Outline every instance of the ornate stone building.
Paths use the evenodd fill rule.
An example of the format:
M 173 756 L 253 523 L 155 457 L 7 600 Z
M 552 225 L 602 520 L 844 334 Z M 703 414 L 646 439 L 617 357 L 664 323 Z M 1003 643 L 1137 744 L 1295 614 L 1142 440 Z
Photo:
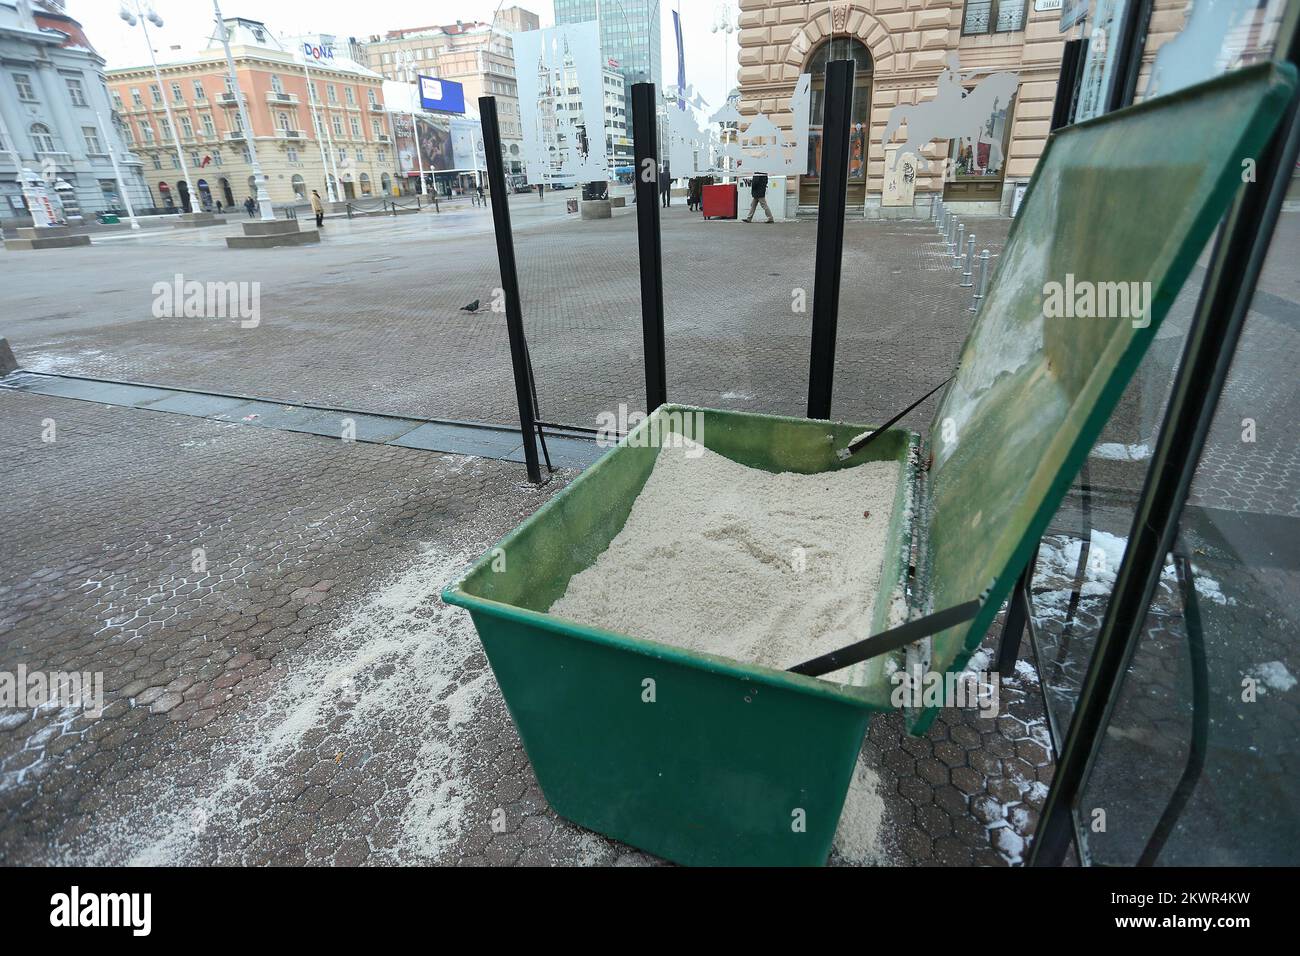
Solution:
M 115 122 L 104 75 L 105 60 L 97 53 L 78 22 L 65 13 L 62 0 L 0 0 L 0 222 L 6 225 L 29 222 L 19 180 L 21 169 L 29 169 L 58 187 L 63 198 L 74 200 L 83 216 L 124 206 L 108 150 L 112 149 L 118 160 L 126 190 L 137 208 L 149 205 L 139 159 L 130 153 Z
M 261 22 L 228 16 L 225 23 L 241 91 L 246 99 L 258 160 L 267 178 L 270 198 L 274 204 L 305 204 L 313 188 L 326 198 L 332 185 L 339 200 L 391 194 L 396 174 L 396 156 L 382 95 L 382 77 L 351 60 L 325 36 L 281 38 Z M 215 36 L 194 52 L 179 51 L 160 60 L 161 88 L 150 64 L 107 70 L 108 86 L 127 141 L 144 162 L 144 177 L 153 196 L 151 205 L 167 208 L 237 206 L 255 192 L 248 141 L 229 82 L 225 52 Z M 177 124 L 186 167 L 177 155 L 166 107 Z M 187 172 L 198 196 L 191 197 L 183 173 Z
M 740 110 L 747 120 L 762 112 L 787 131 L 793 124 L 789 101 L 799 74 L 813 73 L 810 170 L 817 169 L 825 66 L 828 59 L 853 58 L 857 64 L 851 142 L 849 200 L 850 214 L 907 216 L 927 214 L 936 195 L 965 206 L 967 214 L 1009 212 L 1016 185 L 1027 182 L 1046 141 L 1065 37 L 1059 30 L 1060 0 L 836 0 L 810 3 L 799 0 L 740 0 Z M 968 92 L 992 74 L 1017 73 L 1019 82 L 1011 102 L 1000 102 L 982 129 L 989 142 L 953 154 L 949 139 L 937 140 L 919 151 L 928 165 L 917 169 L 912 203 L 905 206 L 884 205 L 886 153 L 883 135 L 895 108 L 935 100 L 941 80 L 961 84 Z M 787 184 L 787 209 L 816 214 L 817 176 L 793 177 Z M 908 132 L 905 120 L 892 142 L 902 145 Z

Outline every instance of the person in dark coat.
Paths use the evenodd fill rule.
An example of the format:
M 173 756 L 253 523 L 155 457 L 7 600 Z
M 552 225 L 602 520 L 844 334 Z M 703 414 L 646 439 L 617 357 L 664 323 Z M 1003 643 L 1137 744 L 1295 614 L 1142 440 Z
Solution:
M 704 177 L 694 177 L 689 180 L 688 193 L 688 208 L 694 211 L 698 211 L 702 210 L 702 191 L 704 183 Z
M 666 160 L 662 165 L 659 181 L 659 187 L 661 195 L 663 208 L 668 208 L 671 204 L 671 175 L 669 163 Z
M 253 218 L 256 207 L 256 204 L 253 198 L 250 196 L 245 199 L 244 206 L 248 218 Z
M 747 223 L 751 223 L 757 208 L 761 205 L 767 217 L 767 223 L 773 223 L 774 219 L 771 210 L 765 197 L 768 183 L 768 176 L 764 173 L 756 173 L 751 179 L 751 207 L 748 215 L 743 221 Z

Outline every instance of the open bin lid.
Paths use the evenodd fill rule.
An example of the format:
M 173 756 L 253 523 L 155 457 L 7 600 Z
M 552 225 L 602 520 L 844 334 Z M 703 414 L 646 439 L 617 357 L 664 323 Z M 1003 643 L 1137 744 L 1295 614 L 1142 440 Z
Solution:
M 927 543 L 920 562 L 924 610 L 941 610 L 989 593 L 975 619 L 933 636 L 931 671 L 962 669 L 985 635 L 1095 442 L 1197 259 L 1242 183 L 1244 162 L 1258 157 L 1284 113 L 1296 80 L 1290 65 L 1263 64 L 1056 132 L 1050 139 L 1010 234 L 989 293 L 961 353 L 959 368 L 931 424 Z M 907 712 L 909 730 L 923 734 L 935 715 L 934 707 Z

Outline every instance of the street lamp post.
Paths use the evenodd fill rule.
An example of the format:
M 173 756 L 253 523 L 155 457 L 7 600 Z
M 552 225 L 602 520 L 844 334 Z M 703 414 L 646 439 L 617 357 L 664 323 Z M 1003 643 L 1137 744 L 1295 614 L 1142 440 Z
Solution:
M 191 180 L 181 144 L 178 131 L 161 74 L 148 33 L 147 22 L 152 23 L 160 29 L 163 25 L 163 19 L 148 5 L 142 6 L 139 0 L 132 0 L 136 10 L 134 14 L 127 8 L 124 0 L 120 10 L 120 18 L 132 26 L 139 24 L 142 30 L 149 53 L 159 95 L 162 100 L 173 143 L 186 187 L 190 211 L 194 211 L 198 197 Z
M 121 172 L 109 130 L 101 114 L 97 110 L 96 115 L 115 176 L 118 185 L 118 189 L 127 212 L 132 231 L 141 229 L 137 218 Z
M 247 110 L 245 98 L 240 88 L 228 34 L 218 0 L 213 0 L 216 26 L 222 42 L 231 85 L 243 127 L 245 143 L 249 151 L 250 163 L 253 173 L 257 204 L 260 212 L 260 219 L 266 221 L 274 219 L 274 212 L 267 188 L 267 180 L 260 166 L 257 155 L 254 132 Z

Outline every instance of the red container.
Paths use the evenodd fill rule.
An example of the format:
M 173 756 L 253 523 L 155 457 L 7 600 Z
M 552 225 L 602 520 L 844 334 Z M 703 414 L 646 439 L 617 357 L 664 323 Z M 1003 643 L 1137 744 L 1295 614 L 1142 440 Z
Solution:
M 702 197 L 703 201 L 703 215 L 705 219 L 736 219 L 738 215 L 738 192 L 736 184 L 703 185 Z

